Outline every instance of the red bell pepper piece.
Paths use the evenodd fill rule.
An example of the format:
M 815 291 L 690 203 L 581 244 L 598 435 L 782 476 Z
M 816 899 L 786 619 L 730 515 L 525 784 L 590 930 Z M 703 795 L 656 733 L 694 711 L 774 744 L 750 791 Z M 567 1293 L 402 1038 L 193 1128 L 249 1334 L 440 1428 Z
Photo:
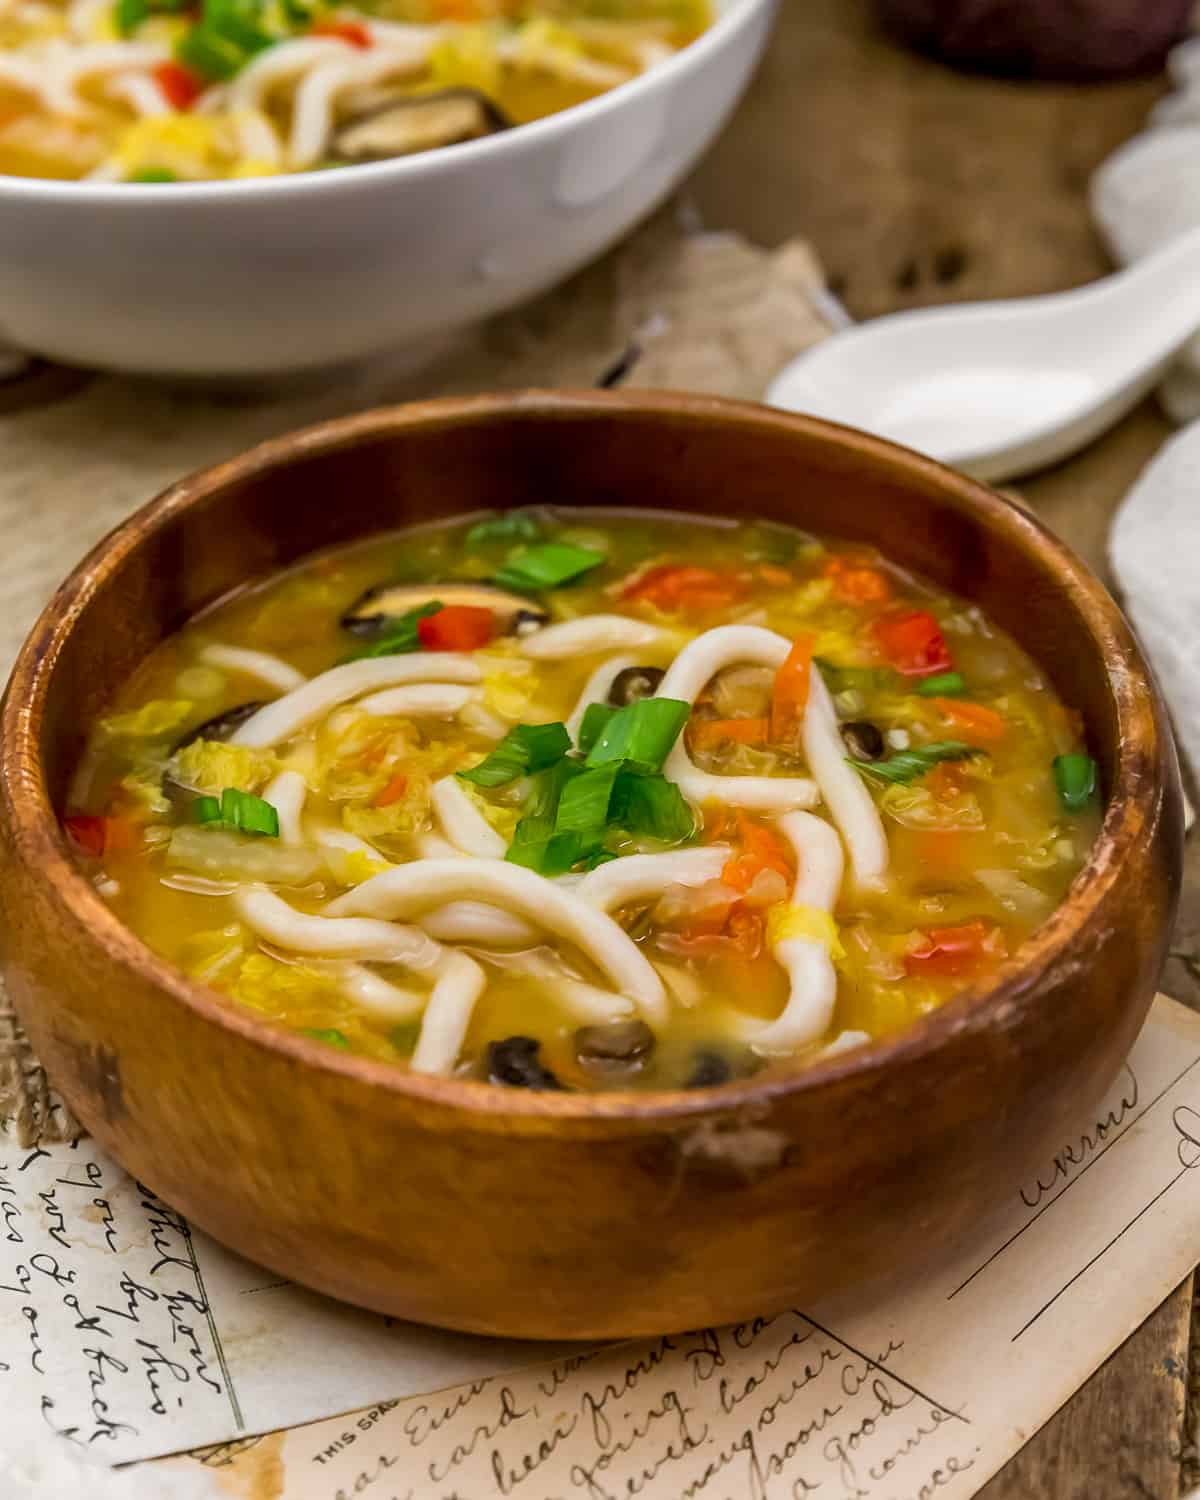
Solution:
M 891 666 L 903 675 L 924 676 L 949 669 L 952 665 L 951 656 L 937 621 L 929 612 L 921 610 L 889 611 L 872 622 L 871 628 L 880 651 Z

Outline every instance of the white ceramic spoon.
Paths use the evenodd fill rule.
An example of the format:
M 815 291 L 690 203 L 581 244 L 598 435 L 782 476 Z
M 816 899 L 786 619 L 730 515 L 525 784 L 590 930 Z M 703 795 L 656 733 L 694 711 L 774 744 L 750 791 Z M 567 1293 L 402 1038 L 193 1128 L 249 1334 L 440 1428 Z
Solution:
M 1068 456 L 1104 432 L 1156 383 L 1174 355 L 1200 326 L 1200 229 L 1193 230 L 1126 270 L 1065 293 L 987 303 L 950 305 L 886 316 L 837 333 L 785 367 L 766 394 L 769 404 L 846 423 L 910 446 L 983 479 L 998 481 L 1018 476 Z

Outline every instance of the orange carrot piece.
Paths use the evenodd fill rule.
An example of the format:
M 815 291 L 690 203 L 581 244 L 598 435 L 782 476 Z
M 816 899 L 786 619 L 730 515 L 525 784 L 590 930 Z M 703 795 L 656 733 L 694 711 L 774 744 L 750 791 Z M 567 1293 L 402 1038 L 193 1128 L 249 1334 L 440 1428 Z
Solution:
M 785 743 L 794 735 L 804 714 L 807 705 L 815 637 L 809 633 L 796 636 L 788 656 L 776 673 L 771 709 L 770 738 L 774 743 Z
M 1003 738 L 1007 730 L 1007 722 L 1001 714 L 986 705 L 934 696 L 931 701 L 969 744 L 992 744 Z
M 405 795 L 408 784 L 408 777 L 402 773 L 396 773 L 375 797 L 372 804 L 376 808 L 383 808 L 391 805 L 398 801 Z
M 692 741 L 697 748 L 710 749 L 729 741 L 750 745 L 766 743 L 771 725 L 766 718 L 732 718 L 734 719 L 698 720 L 692 732 Z
M 825 576 L 832 579 L 834 595 L 842 601 L 858 605 L 887 602 L 892 596 L 892 588 L 887 576 L 878 569 L 849 557 L 836 555 L 829 558 L 823 569 Z

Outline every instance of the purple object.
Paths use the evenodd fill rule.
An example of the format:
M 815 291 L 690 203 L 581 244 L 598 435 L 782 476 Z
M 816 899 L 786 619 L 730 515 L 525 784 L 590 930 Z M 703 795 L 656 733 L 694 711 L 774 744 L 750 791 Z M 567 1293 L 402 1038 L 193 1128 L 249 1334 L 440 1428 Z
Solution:
M 877 0 L 877 7 L 888 29 L 913 47 L 955 66 L 1009 76 L 1069 79 L 1097 79 L 1148 71 L 1160 66 L 1168 50 L 1188 33 L 1195 0 Z

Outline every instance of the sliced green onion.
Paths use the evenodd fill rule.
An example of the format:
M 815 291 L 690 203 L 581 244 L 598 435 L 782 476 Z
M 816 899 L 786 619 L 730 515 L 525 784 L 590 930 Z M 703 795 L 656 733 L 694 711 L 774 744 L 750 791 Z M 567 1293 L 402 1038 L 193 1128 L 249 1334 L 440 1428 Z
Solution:
M 898 685 L 898 674 L 890 668 L 875 668 L 839 665 L 823 658 L 813 658 L 829 691 L 834 695 L 849 691 L 856 691 L 866 694 L 891 690 Z
M 556 833 L 575 832 L 583 833 L 603 830 L 609 821 L 609 812 L 619 765 L 615 763 L 584 771 L 568 781 L 563 788 L 558 805 L 554 827 Z
M 576 832 L 556 833 L 548 832 L 545 820 L 526 818 L 519 822 L 514 833 L 514 840 L 505 856 L 507 861 L 533 870 L 548 877 L 566 873 L 582 860 L 595 858 L 602 850 L 598 835 Z
M 221 820 L 227 827 L 245 833 L 271 837 L 279 837 L 279 815 L 273 805 L 258 796 L 228 786 L 221 794 Z
M 150 6 L 147 0 L 116 0 L 112 15 L 113 24 L 122 37 L 129 37 L 150 14 Z
M 215 35 L 202 24 L 197 24 L 184 34 L 176 44 L 175 53 L 177 60 L 212 82 L 226 81 L 236 75 L 247 59 L 239 49 L 224 39 Z
M 617 762 L 648 773 L 658 771 L 687 720 L 692 707 L 687 701 L 654 697 L 639 700 L 614 712 L 588 753 L 586 764 L 591 767 Z
M 421 649 L 418 627 L 419 621 L 441 611 L 444 607 L 441 601 L 431 600 L 399 616 L 389 624 L 386 634 L 348 655 L 344 661 L 389 656 L 395 654 L 405 654 Z
M 613 716 L 618 712 L 617 708 L 609 704 L 596 702 L 588 705 L 583 715 L 577 740 L 578 749 L 585 754 L 590 751 Z
M 1095 793 L 1098 783 L 1098 769 L 1095 760 L 1085 753 L 1074 753 L 1055 757 L 1052 766 L 1056 786 L 1060 800 L 1067 809 L 1073 812 L 1082 810 Z
M 519 725 L 510 730 L 482 762 L 473 768 L 456 773 L 460 778 L 482 788 L 492 788 L 507 784 L 520 777 L 546 768 L 562 758 L 571 747 L 570 735 L 561 722 L 542 725 Z
M 593 549 L 558 543 L 548 543 L 530 548 L 511 559 L 494 575 L 493 583 L 520 591 L 534 592 L 556 588 L 571 581 L 606 561 L 606 555 Z
M 865 776 L 891 783 L 908 784 L 927 774 L 936 764 L 978 757 L 987 753 L 960 741 L 937 742 L 900 752 L 882 761 L 866 761 L 848 758 L 848 763 Z
M 333 1028 L 304 1028 L 302 1034 L 340 1050 L 348 1050 L 350 1045 L 348 1040 L 342 1032 Z
M 481 521 L 472 526 L 466 535 L 465 544 L 469 549 L 494 543 L 535 543 L 542 537 L 542 526 L 534 514 L 525 510 L 517 510 Z
M 148 166 L 135 171 L 125 180 L 130 183 L 149 184 L 178 182 L 178 173 L 167 167 Z
M 660 775 L 642 776 L 623 770 L 618 775 L 611 806 L 611 819 L 632 834 L 647 836 L 673 843 L 685 841 L 695 834 L 695 814 L 675 784 Z
M 203 795 L 197 797 L 192 804 L 191 809 L 192 819 L 195 823 L 204 824 L 220 822 L 222 818 L 222 808 L 220 799 L 210 795 Z
M 944 672 L 928 677 L 919 682 L 914 691 L 919 695 L 928 696 L 957 697 L 965 694 L 967 687 L 964 677 L 956 672 Z

